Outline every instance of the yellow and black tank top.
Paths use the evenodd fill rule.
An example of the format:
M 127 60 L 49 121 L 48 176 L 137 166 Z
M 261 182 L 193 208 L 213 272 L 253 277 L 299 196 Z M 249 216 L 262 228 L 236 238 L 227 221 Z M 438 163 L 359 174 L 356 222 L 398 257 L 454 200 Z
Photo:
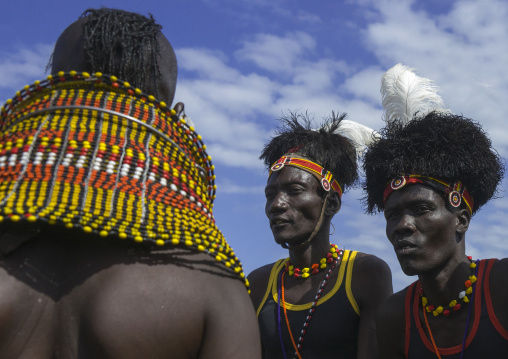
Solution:
M 345 250 L 336 280 L 330 281 L 326 286 L 333 286 L 331 291 L 321 297 L 310 321 L 300 353 L 303 359 L 318 358 L 357 358 L 358 331 L 360 315 L 360 309 L 352 293 L 351 282 L 354 262 L 357 252 Z M 272 268 L 266 292 L 257 310 L 258 321 L 260 328 L 263 351 L 263 359 L 284 358 L 279 331 L 278 310 L 278 280 L 285 263 L 285 259 L 281 259 L 275 263 Z M 312 303 L 308 303 L 297 305 L 285 302 L 288 319 L 295 342 L 297 342 Z M 295 353 L 281 307 L 280 311 L 281 315 L 280 326 L 286 359 L 293 358 Z

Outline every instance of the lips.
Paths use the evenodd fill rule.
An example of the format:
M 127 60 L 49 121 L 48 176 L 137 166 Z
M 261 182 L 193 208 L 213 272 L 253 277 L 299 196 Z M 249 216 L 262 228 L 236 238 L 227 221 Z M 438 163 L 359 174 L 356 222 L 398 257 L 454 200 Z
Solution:
M 418 247 L 417 245 L 410 241 L 406 240 L 400 240 L 394 243 L 394 249 L 397 256 L 401 256 L 408 255 L 414 252 Z
M 278 217 L 273 219 L 270 222 L 270 227 L 273 229 L 280 227 L 289 223 L 291 222 L 289 220 L 285 218 Z

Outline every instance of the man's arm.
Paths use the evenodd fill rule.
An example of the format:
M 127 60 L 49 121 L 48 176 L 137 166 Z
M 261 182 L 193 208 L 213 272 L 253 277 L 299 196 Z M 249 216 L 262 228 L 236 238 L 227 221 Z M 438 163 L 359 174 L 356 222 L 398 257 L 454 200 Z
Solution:
M 376 314 L 379 307 L 393 292 L 392 285 L 391 272 L 387 264 L 376 256 L 364 254 L 359 254 L 355 261 L 353 269 L 352 286 L 353 294 L 360 308 L 360 319 L 358 337 L 358 359 L 371 359 L 379 357 L 376 333 Z
M 376 319 L 377 331 L 377 340 L 379 348 L 380 359 L 405 359 L 404 350 L 405 334 L 404 301 L 406 291 L 402 292 L 399 292 L 392 296 L 382 304 L 378 310 Z

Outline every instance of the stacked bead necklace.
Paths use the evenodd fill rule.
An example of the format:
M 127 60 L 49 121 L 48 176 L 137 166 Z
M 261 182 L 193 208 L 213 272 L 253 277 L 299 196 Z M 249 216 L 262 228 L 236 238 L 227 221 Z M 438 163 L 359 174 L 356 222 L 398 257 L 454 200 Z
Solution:
M 332 274 L 334 269 L 340 261 L 344 252 L 342 249 L 338 249 L 337 245 L 332 244 L 330 251 L 325 258 L 320 261 L 321 265 L 325 259 L 324 265 L 321 269 L 326 267 L 327 262 L 332 264 L 324 279 L 319 285 L 318 290 L 309 310 L 308 314 L 300 332 L 300 335 L 297 342 L 295 342 L 290 326 L 287 314 L 285 299 L 284 282 L 284 275 L 287 271 L 289 275 L 293 275 L 288 268 L 287 261 L 285 269 L 281 271 L 280 278 L 280 283 L 278 291 L 279 304 L 278 307 L 278 327 L 281 344 L 284 357 L 286 359 L 284 344 L 282 338 L 281 321 L 280 304 L 282 304 L 286 325 L 295 351 L 294 358 L 302 359 L 300 353 L 307 330 L 319 300 L 324 292 L 324 290 Z M 301 272 L 308 275 L 304 277 L 300 276 L 294 278 L 306 278 L 310 276 L 309 271 Z M 318 273 L 319 269 L 316 268 L 310 273 L 314 275 Z M 328 254 L 332 254 L 329 257 Z M 317 269 L 317 272 L 313 272 Z
M 0 220 L 38 222 L 78 229 L 102 237 L 113 237 L 156 246 L 178 246 L 206 253 L 235 272 L 248 285 L 240 262 L 216 225 L 212 212 L 216 189 L 214 168 L 201 137 L 187 121 L 164 103 L 112 75 L 71 71 L 67 73 L 61 72 L 26 86 L 0 108 Z
M 289 275 L 297 279 L 299 278 L 304 279 L 309 277 L 309 276 L 318 274 L 322 269 L 326 268 L 329 263 L 333 263 L 334 259 L 338 258 L 339 254 L 338 255 L 339 250 L 336 244 L 331 244 L 330 250 L 325 257 L 320 260 L 319 263 L 312 264 L 311 267 L 301 268 L 296 268 L 290 263 L 289 257 L 286 261 L 285 268 Z

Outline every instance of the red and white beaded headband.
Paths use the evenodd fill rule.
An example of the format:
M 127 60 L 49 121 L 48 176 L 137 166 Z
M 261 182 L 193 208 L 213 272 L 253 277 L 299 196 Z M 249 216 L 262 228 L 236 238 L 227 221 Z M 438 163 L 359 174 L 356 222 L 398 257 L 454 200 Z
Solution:
M 385 204 L 388 198 L 392 193 L 393 191 L 398 190 L 409 184 L 415 184 L 419 183 L 424 184 L 438 184 L 442 191 L 447 194 L 449 203 L 454 207 L 459 207 L 463 199 L 468 211 L 471 215 L 474 203 L 473 198 L 469 193 L 464 185 L 459 181 L 452 183 L 448 183 L 434 178 L 417 175 L 408 175 L 406 176 L 400 176 L 393 179 L 386 187 L 383 196 L 383 203 Z
M 273 172 L 279 171 L 285 166 L 293 166 L 301 169 L 314 175 L 320 182 L 324 190 L 328 192 L 332 190 L 338 193 L 340 198 L 342 195 L 342 189 L 339 183 L 333 178 L 333 174 L 318 164 L 307 159 L 301 157 L 297 157 L 289 155 L 284 155 L 277 161 L 272 165 L 270 169 L 269 178 Z

